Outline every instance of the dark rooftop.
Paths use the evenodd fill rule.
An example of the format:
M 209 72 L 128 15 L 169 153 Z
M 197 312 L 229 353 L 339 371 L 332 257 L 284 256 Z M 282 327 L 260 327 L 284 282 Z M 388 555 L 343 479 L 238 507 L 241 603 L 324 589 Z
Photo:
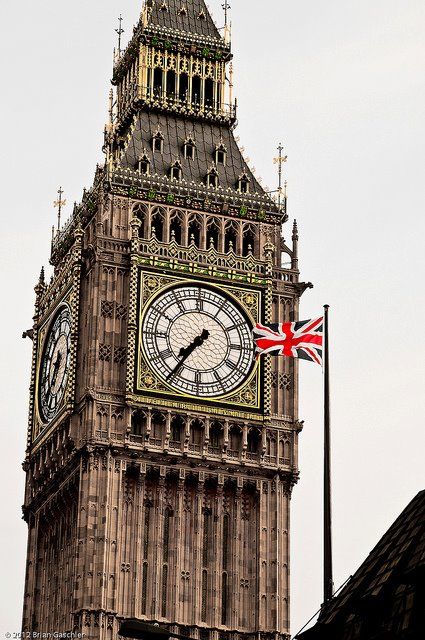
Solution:
M 338 596 L 333 599 L 323 610 L 316 625 L 299 636 L 304 640 L 319 638 L 344 640 L 405 639 L 414 640 L 425 637 L 425 490 L 418 493 L 385 534 Z
M 151 0 L 151 12 L 147 25 L 158 26 L 199 35 L 211 37 L 217 39 L 221 39 L 221 36 L 206 6 L 204 0 Z M 149 7 L 149 0 L 147 4 Z
M 244 174 L 249 178 L 249 194 L 265 196 L 264 190 L 255 178 L 244 159 L 232 132 L 229 126 L 193 120 L 175 115 L 145 111 L 141 111 L 136 117 L 136 123 L 132 130 L 119 165 L 120 167 L 134 170 L 139 160 L 145 153 L 150 162 L 150 174 L 156 174 L 160 176 L 168 176 L 171 167 L 176 161 L 180 161 L 183 180 L 205 185 L 207 174 L 214 166 L 218 173 L 219 187 L 236 192 L 238 179 Z M 216 147 L 222 143 L 226 151 L 226 164 L 214 164 Z M 161 133 L 164 139 L 163 152 L 154 152 L 152 148 L 152 139 L 157 132 Z M 184 143 L 191 140 L 195 143 L 195 159 L 185 159 L 184 154 Z

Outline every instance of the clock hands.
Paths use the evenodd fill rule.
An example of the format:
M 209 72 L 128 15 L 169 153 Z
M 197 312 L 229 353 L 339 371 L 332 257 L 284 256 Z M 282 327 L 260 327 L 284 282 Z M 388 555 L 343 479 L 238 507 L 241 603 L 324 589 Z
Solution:
M 51 387 L 55 384 L 57 377 L 60 365 L 62 358 L 62 352 L 58 351 L 56 360 L 53 364 L 53 374 L 51 380 Z
M 182 367 L 184 363 L 197 347 L 202 346 L 203 343 L 208 339 L 210 335 L 209 331 L 204 329 L 201 334 L 201 335 L 196 337 L 191 344 L 187 347 L 182 347 L 180 350 L 179 355 L 181 358 L 176 366 L 170 373 L 167 377 L 167 381 L 168 380 L 177 373 Z

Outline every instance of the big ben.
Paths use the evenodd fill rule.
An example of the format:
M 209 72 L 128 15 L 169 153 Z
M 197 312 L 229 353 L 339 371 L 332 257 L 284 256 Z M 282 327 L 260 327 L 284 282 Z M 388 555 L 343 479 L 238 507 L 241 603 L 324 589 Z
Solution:
M 36 287 L 25 494 L 24 515 L 29 528 L 23 622 L 23 631 L 80 633 L 89 639 L 114 640 L 123 619 L 134 618 L 158 623 L 195 640 L 289 639 L 289 553 L 291 492 L 298 477 L 298 371 L 296 359 L 255 357 L 252 330 L 257 322 L 297 321 L 299 300 L 306 286 L 299 282 L 297 226 L 293 224 L 290 246 L 281 235 L 287 219 L 285 196 L 273 200 L 256 179 L 235 140 L 237 109 L 232 93 L 232 57 L 228 27 L 219 31 L 203 0 L 147 0 L 128 46 L 116 54 L 104 144 L 105 159 L 65 225 L 53 236 L 50 260 L 54 274 L 48 283 L 42 271 Z

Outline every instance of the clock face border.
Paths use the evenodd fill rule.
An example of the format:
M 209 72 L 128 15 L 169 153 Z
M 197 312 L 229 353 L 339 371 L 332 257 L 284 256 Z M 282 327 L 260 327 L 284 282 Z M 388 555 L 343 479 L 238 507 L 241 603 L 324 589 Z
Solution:
M 70 305 L 64 301 L 58 305 L 45 323 L 40 332 L 39 341 L 39 356 L 37 366 L 37 378 L 36 391 L 37 413 L 39 420 L 39 427 L 38 432 L 35 436 L 35 439 L 48 428 L 57 418 L 61 413 L 66 403 L 67 390 L 69 382 L 72 348 L 72 340 L 71 335 L 72 331 L 73 317 L 72 311 Z M 45 416 L 42 406 L 41 397 L 41 387 L 43 379 L 43 364 L 52 330 L 56 322 L 63 310 L 67 310 L 70 328 L 70 332 L 68 337 L 67 370 L 65 374 L 65 382 L 60 400 L 53 416 L 49 417 Z
M 252 326 L 258 321 L 263 310 L 264 302 L 264 289 L 251 284 L 243 286 L 232 283 L 212 282 L 195 276 L 188 278 L 161 274 L 155 271 L 139 268 L 137 299 L 137 325 L 135 362 L 133 380 L 133 388 L 129 390 L 133 400 L 139 400 L 141 395 L 151 398 L 159 397 L 190 406 L 198 407 L 202 405 L 224 409 L 235 408 L 239 411 L 257 414 L 262 414 L 264 407 L 263 396 L 261 392 L 264 369 L 262 361 L 254 362 L 249 374 L 245 381 L 228 393 L 215 397 L 193 395 L 174 389 L 163 381 L 148 365 L 146 356 L 142 343 L 142 329 L 144 317 L 152 302 L 163 293 L 179 286 L 186 287 L 194 286 L 212 290 L 229 299 Z M 243 303 L 245 299 L 251 301 L 252 309 Z

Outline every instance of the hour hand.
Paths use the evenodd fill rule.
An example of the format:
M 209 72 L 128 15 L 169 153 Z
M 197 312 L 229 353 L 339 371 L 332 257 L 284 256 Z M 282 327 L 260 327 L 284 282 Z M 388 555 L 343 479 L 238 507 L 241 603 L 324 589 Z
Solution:
M 197 347 L 202 346 L 203 343 L 208 339 L 210 335 L 209 331 L 204 329 L 200 336 L 195 337 L 192 343 L 187 347 L 180 349 L 179 355 L 181 358 L 176 366 L 170 373 L 167 377 L 167 381 L 178 372 L 184 363 Z

